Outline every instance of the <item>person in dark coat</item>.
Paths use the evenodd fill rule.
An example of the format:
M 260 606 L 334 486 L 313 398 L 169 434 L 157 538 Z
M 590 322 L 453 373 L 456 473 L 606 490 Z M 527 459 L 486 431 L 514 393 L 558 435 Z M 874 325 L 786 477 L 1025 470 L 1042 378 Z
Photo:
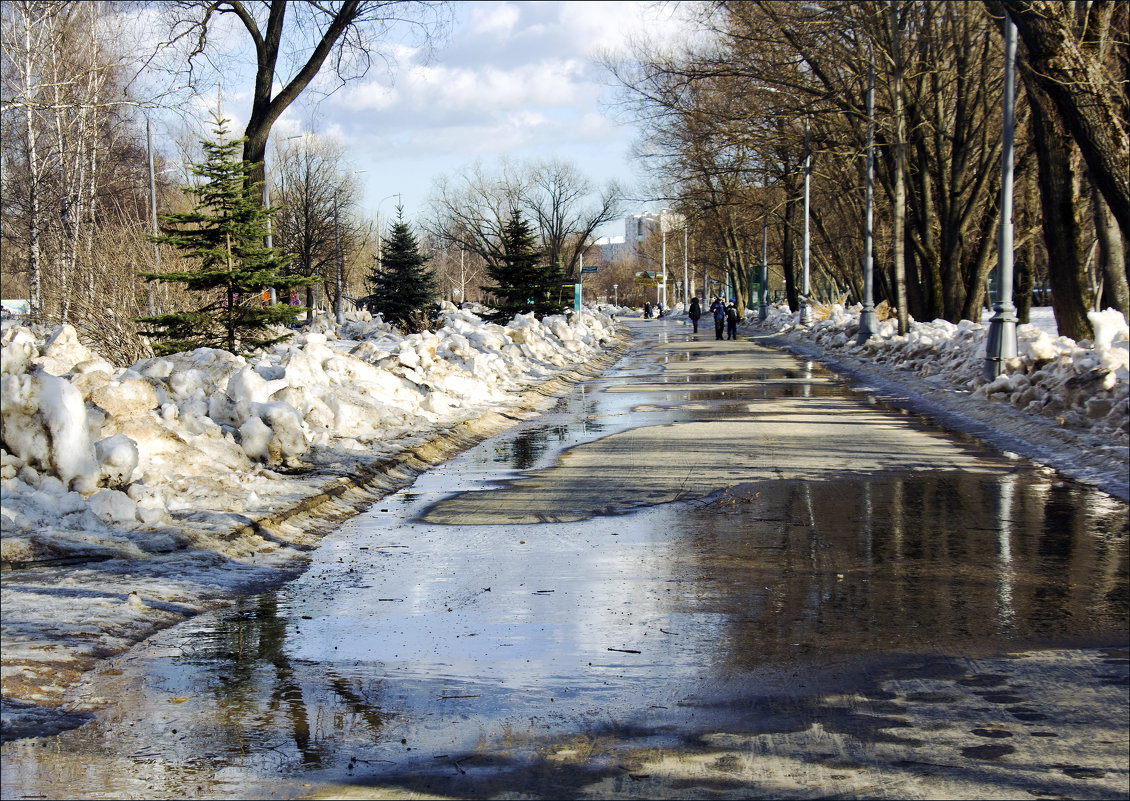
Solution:
M 727 339 L 732 340 L 737 340 L 737 332 L 738 312 L 736 306 L 736 298 L 731 298 L 730 302 L 725 309 L 727 335 Z
M 644 315 L 645 319 L 650 319 L 652 316 L 652 307 L 650 301 L 646 301 L 644 308 Z
M 717 340 L 722 340 L 726 317 L 725 308 L 721 299 L 716 297 L 710 306 L 712 313 L 715 326 L 715 334 Z
M 693 333 L 698 333 L 698 322 L 702 313 L 701 306 L 697 296 L 690 301 L 688 316 L 692 322 L 693 328 Z

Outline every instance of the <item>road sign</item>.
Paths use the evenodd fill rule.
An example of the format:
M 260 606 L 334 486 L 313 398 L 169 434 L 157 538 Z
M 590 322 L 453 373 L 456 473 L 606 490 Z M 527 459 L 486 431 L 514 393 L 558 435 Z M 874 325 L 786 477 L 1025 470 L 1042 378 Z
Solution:
M 580 271 L 582 274 L 595 273 L 598 271 L 598 265 L 593 265 L 591 266 L 583 266 Z

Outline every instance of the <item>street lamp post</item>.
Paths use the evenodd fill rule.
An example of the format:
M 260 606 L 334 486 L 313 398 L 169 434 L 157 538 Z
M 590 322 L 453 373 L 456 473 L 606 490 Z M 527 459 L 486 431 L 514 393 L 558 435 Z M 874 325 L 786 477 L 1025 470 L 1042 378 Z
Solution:
M 758 297 L 759 308 L 758 313 L 759 321 L 764 322 L 767 318 L 766 294 L 768 279 L 767 248 L 768 211 L 767 207 L 763 212 L 763 225 L 761 273 L 759 284 L 759 299 Z
M 683 291 L 683 295 L 684 313 L 689 307 L 689 293 L 690 289 L 689 276 L 688 241 L 688 234 L 687 229 L 686 218 L 684 215 L 684 224 L 683 228 L 684 232 L 684 268 Z
M 861 312 L 856 344 L 863 344 L 874 334 L 877 320 L 873 296 L 873 213 L 874 167 L 873 145 L 874 141 L 874 69 L 872 61 L 868 77 L 867 111 L 868 115 L 868 131 L 866 165 L 865 255 L 864 264 L 863 308 Z
M 998 239 L 998 273 L 997 292 L 993 302 L 994 316 L 990 319 L 983 375 L 990 380 L 1004 373 L 1006 361 L 1017 356 L 1016 311 L 1013 301 L 1013 233 L 1012 210 L 1015 113 L 1015 59 L 1017 46 L 1015 25 L 1006 12 L 1005 31 L 1005 73 L 1001 161 L 1002 179 L 1000 206 L 1000 225 Z
M 813 316 L 810 300 L 810 192 L 811 158 L 809 134 L 809 121 L 806 115 L 804 123 L 805 156 L 804 165 L 804 210 L 803 233 L 803 292 L 801 297 L 800 324 L 805 325 L 811 324 Z
M 614 305 L 618 306 L 618 284 L 614 283 L 613 285 L 614 293 Z

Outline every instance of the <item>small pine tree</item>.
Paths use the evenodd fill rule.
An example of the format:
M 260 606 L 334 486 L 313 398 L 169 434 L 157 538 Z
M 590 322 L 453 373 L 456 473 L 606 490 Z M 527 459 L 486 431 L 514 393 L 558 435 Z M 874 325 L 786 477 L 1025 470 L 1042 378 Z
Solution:
M 225 141 L 227 120 L 214 115 L 216 141 L 202 141 L 206 159 L 192 170 L 204 180 L 199 187 L 187 189 L 197 200 L 194 211 L 163 216 L 162 235 L 154 240 L 178 247 L 183 258 L 199 260 L 197 268 L 167 273 L 140 273 L 147 280 L 180 283 L 201 294 L 201 305 L 195 309 L 139 318 L 138 322 L 149 328 L 141 333 L 159 339 L 153 350 L 161 355 L 201 347 L 214 347 L 234 353 L 251 351 L 285 339 L 290 335 L 274 336 L 269 326 L 291 324 L 304 309 L 284 304 L 264 305 L 260 293 L 269 288 L 285 290 L 310 283 L 315 279 L 278 275 L 287 262 L 263 245 L 270 211 L 259 204 L 259 187 L 250 183 L 251 165 L 239 159 L 244 140 Z
M 398 207 L 396 220 L 391 227 L 390 235 L 382 240 L 382 264 L 370 271 L 368 276 L 371 292 L 362 302 L 370 311 L 380 313 L 384 321 L 396 326 L 406 333 L 416 333 L 428 327 L 430 308 L 437 298 L 437 282 L 434 273 L 424 267 L 429 258 L 420 253 L 417 240 L 403 219 L 403 207 Z
M 481 288 L 503 300 L 487 318 L 497 322 L 509 321 L 515 314 L 533 312 L 539 319 L 544 316 L 563 312 L 566 307 L 559 301 L 564 274 L 557 264 L 544 264 L 544 252 L 537 247 L 537 241 L 531 225 L 515 210 L 503 230 L 498 251 L 487 263 L 487 273 L 497 284 Z

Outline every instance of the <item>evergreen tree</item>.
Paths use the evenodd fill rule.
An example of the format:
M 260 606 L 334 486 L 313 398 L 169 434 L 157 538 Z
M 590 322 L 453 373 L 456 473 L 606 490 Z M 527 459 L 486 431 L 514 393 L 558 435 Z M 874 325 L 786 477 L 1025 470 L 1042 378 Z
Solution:
M 430 320 L 429 313 L 431 305 L 437 298 L 437 283 L 434 272 L 424 267 L 429 258 L 420 253 L 417 240 L 403 219 L 403 207 L 398 207 L 396 220 L 391 227 L 390 235 L 382 240 L 382 264 L 372 270 L 368 276 L 371 292 L 362 302 L 371 311 L 380 313 L 384 321 L 397 326 L 403 333 L 414 333 L 427 329 Z
M 501 299 L 501 303 L 496 305 L 496 311 L 488 316 L 492 321 L 505 323 L 520 313 L 534 312 L 539 319 L 544 316 L 563 312 L 566 308 L 560 301 L 564 273 L 557 264 L 544 264 L 544 252 L 537 247 L 537 241 L 531 225 L 523 219 L 518 211 L 514 210 L 502 233 L 498 250 L 487 263 L 487 273 L 497 284 L 481 288 Z
M 249 177 L 253 167 L 239 158 L 243 140 L 225 141 L 227 120 L 214 116 L 216 141 L 204 141 L 205 160 L 193 167 L 193 173 L 203 179 L 199 187 L 187 189 L 197 200 L 192 212 L 164 215 L 163 236 L 155 238 L 157 242 L 171 244 L 181 250 L 183 258 L 197 260 L 196 268 L 167 273 L 140 273 L 147 280 L 181 283 L 201 295 L 199 308 L 138 319 L 149 328 L 141 333 L 161 340 L 154 347 L 155 353 L 164 354 L 208 346 L 238 353 L 268 346 L 290 335 L 274 336 L 269 326 L 291 324 L 304 309 L 284 304 L 265 306 L 260 293 L 269 288 L 285 290 L 310 283 L 315 279 L 278 275 L 287 262 L 263 245 L 270 211 L 259 204 L 261 185 L 251 184 Z

